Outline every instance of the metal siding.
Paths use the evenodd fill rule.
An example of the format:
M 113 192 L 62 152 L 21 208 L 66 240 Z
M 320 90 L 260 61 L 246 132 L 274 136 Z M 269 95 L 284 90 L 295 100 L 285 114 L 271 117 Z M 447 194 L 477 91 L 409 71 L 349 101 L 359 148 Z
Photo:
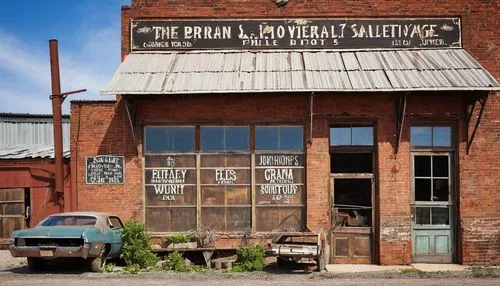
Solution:
M 241 51 L 205 51 L 165 53 L 133 53 L 128 55 L 109 84 L 103 89 L 102 94 L 142 94 L 185 93 L 250 92 L 288 91 L 293 90 L 306 91 L 405 90 L 415 90 L 486 89 L 499 90 L 499 83 L 471 57 L 464 49 L 445 49 L 440 50 L 361 51 Z

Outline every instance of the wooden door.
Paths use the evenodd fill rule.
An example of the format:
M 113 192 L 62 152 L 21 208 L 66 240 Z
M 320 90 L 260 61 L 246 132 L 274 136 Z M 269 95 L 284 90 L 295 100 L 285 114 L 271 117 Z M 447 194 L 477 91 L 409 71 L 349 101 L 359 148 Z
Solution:
M 369 264 L 373 263 L 373 176 L 370 174 L 334 174 L 332 178 L 333 193 L 332 198 L 333 203 L 332 208 L 332 224 L 334 226 L 331 232 L 331 263 L 356 264 Z
M 10 238 L 12 231 L 25 228 L 25 208 L 24 193 L 24 189 L 0 189 L 0 238 Z
M 453 263 L 454 236 L 453 198 L 451 174 L 451 156 L 447 153 L 421 153 L 412 157 L 413 161 L 413 195 L 412 218 L 412 254 L 414 262 L 433 263 Z

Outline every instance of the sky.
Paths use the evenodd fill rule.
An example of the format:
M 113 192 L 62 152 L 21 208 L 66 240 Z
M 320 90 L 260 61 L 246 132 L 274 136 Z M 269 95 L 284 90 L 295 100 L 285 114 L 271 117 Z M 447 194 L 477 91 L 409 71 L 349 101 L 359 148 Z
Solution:
M 115 96 L 100 96 L 99 92 L 111 79 L 120 62 L 120 20 L 121 6 L 130 4 L 131 0 L 17 0 L 13 1 L 1 0 L 0 17 L 0 112 L 42 114 L 52 114 L 52 109 L 49 97 L 51 90 L 49 51 L 48 41 L 53 38 L 58 40 L 62 92 L 83 89 L 88 89 L 85 93 L 69 95 L 63 106 L 63 114 L 69 114 L 70 100 L 94 99 L 103 100 L 113 100 Z

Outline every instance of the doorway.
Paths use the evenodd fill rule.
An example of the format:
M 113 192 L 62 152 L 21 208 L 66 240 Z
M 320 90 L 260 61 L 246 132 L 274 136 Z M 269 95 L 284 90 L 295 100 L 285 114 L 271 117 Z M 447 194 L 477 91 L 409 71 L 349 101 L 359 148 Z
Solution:
M 374 160 L 374 126 L 367 126 L 351 124 L 330 127 L 330 143 L 331 203 L 331 222 L 332 228 L 330 233 L 331 241 L 331 249 L 330 258 L 331 263 L 360 264 L 371 264 L 374 260 L 374 171 L 375 167 Z
M 373 188 L 373 178 L 367 175 L 343 176 L 332 175 L 333 196 L 332 217 L 332 223 L 333 227 L 332 231 L 331 250 L 332 263 L 360 264 L 368 264 L 372 263 L 373 251 L 373 214 L 372 200 Z
M 412 253 L 414 262 L 439 263 L 453 263 L 453 258 L 454 241 L 453 238 L 453 210 L 452 189 L 450 173 L 451 166 L 450 155 L 446 153 L 437 154 L 434 153 L 430 154 L 420 154 L 412 156 L 413 174 L 413 195 L 412 218 Z
M 25 189 L 0 189 L 0 238 L 7 239 L 5 238 L 10 238 L 12 231 L 25 228 Z

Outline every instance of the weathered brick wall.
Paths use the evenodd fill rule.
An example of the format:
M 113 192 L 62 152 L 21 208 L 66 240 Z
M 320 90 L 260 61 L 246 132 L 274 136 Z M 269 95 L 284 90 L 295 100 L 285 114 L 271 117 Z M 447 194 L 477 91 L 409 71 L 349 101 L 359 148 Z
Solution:
M 500 192 L 500 97 L 493 95 L 488 98 L 484 114 L 472 145 L 469 155 L 466 154 L 466 141 L 462 140 L 460 144 L 460 153 L 459 157 L 460 163 L 460 228 L 462 239 L 462 263 L 467 264 L 486 264 L 500 265 L 500 202 L 499 198 Z M 469 130 L 470 137 L 477 118 L 476 112 Z
M 122 104 L 115 106 L 115 102 L 84 102 L 72 101 L 71 106 L 71 162 L 73 170 L 72 177 L 73 189 L 77 210 L 82 211 L 88 210 L 113 212 L 125 220 L 131 218 L 142 219 L 142 212 L 144 200 L 142 191 L 142 166 L 135 150 L 126 113 Z M 98 155 L 123 155 L 125 167 L 125 185 L 96 185 L 86 184 L 85 177 L 86 172 L 85 165 L 85 157 Z
M 468 1 L 458 0 L 439 1 L 431 0 L 398 1 L 388 0 L 290 0 L 288 5 L 279 9 L 272 0 L 133 0 L 131 7 L 123 7 L 122 12 L 122 59 L 129 51 L 129 37 L 130 19 L 147 18 L 272 18 L 295 17 L 455 17 L 460 16 L 462 20 L 462 30 L 463 46 L 498 79 L 500 75 L 500 28 L 498 20 L 499 2 L 494 0 L 472 0 Z

